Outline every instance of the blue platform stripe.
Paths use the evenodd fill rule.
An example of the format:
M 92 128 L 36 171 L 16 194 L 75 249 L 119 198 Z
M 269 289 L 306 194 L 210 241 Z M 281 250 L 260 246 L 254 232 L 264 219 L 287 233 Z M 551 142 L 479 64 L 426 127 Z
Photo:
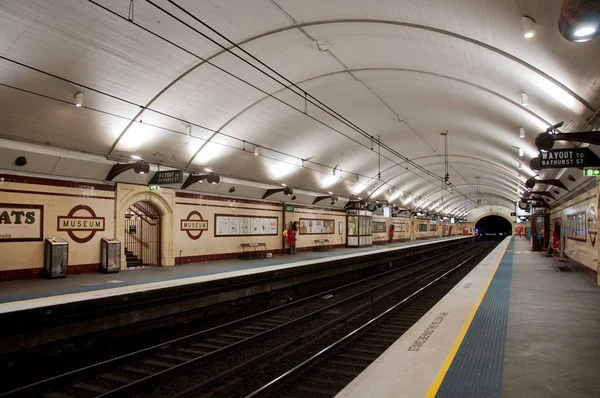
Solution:
M 502 259 L 468 331 L 437 393 L 435 398 L 458 397 L 500 397 L 507 329 L 514 253 L 514 240 L 511 240 L 507 250 Z

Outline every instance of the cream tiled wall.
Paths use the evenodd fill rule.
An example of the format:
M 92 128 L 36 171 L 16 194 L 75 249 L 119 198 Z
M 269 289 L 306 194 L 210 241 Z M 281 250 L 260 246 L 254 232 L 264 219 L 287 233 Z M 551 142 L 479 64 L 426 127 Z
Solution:
M 69 265 L 95 264 L 100 262 L 100 238 L 114 236 L 114 191 L 109 191 L 81 188 L 74 188 L 57 186 L 0 181 L 0 203 L 42 205 L 44 206 L 43 238 L 55 237 L 62 238 L 69 242 Z M 104 231 L 98 231 L 88 243 L 78 243 L 72 240 L 68 233 L 64 231 L 58 231 L 58 216 L 68 216 L 69 211 L 79 205 L 87 205 L 95 212 L 96 216 L 105 218 Z M 0 271 L 35 268 L 43 268 L 44 242 L 2 242 L 2 255 L 0 259 Z M 90 232 L 76 232 L 77 237 L 86 237 Z
M 298 234 L 296 248 L 311 247 L 315 246 L 314 240 L 319 239 L 328 239 L 330 245 L 346 245 L 346 216 L 344 211 L 334 211 L 326 209 L 322 209 L 317 207 L 303 206 L 296 206 L 294 212 L 286 212 L 286 226 L 289 228 L 291 222 L 295 220 L 299 222 L 300 218 L 307 219 L 334 220 L 335 222 L 335 230 L 333 234 Z M 339 234 L 339 222 L 342 222 L 342 234 Z
M 175 257 L 182 257 L 197 256 L 242 252 L 241 243 L 265 243 L 268 250 L 280 250 L 282 245 L 282 205 L 275 203 L 244 203 L 233 199 L 215 200 L 199 198 L 187 198 L 177 197 L 175 201 L 175 226 L 173 234 Z M 277 217 L 277 235 L 269 235 L 222 237 L 215 237 L 215 214 L 223 215 L 240 216 Z M 180 228 L 180 221 L 186 219 L 191 211 L 197 211 L 201 214 L 203 219 L 208 221 L 208 230 L 203 232 L 200 238 L 196 240 L 189 237 L 187 233 Z
M 592 206 L 597 215 L 598 209 L 598 194 L 597 187 L 593 187 L 582 192 L 575 197 L 565 202 L 560 204 L 555 208 L 551 209 L 549 220 L 550 222 L 550 242 L 552 242 L 553 226 L 552 220 L 561 217 L 563 228 L 567 229 L 567 216 L 584 211 L 586 212 L 586 225 L 589 229 L 589 219 Z M 599 242 L 592 243 L 592 236 L 587 233 L 586 242 L 565 238 L 565 252 L 569 257 L 597 272 L 598 268 Z

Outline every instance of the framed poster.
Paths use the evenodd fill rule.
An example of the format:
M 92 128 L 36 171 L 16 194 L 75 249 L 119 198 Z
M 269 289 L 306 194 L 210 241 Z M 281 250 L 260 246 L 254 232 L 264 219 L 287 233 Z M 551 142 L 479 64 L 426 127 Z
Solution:
M 386 231 L 386 223 L 384 222 L 373 222 L 372 228 L 372 232 L 375 233 L 385 233 Z
M 276 235 L 277 233 L 277 228 L 278 220 L 272 218 L 267 220 L 269 220 L 269 234 L 273 234 Z
M 428 230 L 428 225 L 426 224 L 418 224 L 418 231 L 421 232 L 427 232 Z
M 239 223 L 240 219 L 237 217 L 230 217 L 229 220 L 229 235 L 239 235 L 240 231 L 239 227 Z
M 399 224 L 394 224 L 395 228 L 395 232 L 408 232 L 408 223 L 397 223 Z
M 251 218 L 251 233 L 252 235 L 256 235 L 260 234 L 260 222 L 259 218 Z
M 16 242 L 39 241 L 43 241 L 44 206 L 40 205 L 8 204 L 6 203 L 0 203 L 0 242 Z
M 338 234 L 341 235 L 342 235 L 343 231 L 343 222 L 339 221 L 341 222 L 338 222 Z
M 586 211 L 567 216 L 567 238 L 572 240 L 583 241 L 585 242 L 587 240 L 586 217 Z
M 265 235 L 269 233 L 269 219 L 267 218 L 261 218 L 260 221 L 260 233 L 261 235 Z
M 240 234 L 243 235 L 249 235 L 250 233 L 250 229 L 251 219 L 247 217 L 243 217 L 241 218 L 240 219 Z
M 277 235 L 278 223 L 278 217 L 272 217 L 239 216 L 220 214 L 215 214 L 215 237 L 247 236 L 252 235 Z
M 300 234 L 305 235 L 330 234 L 335 234 L 335 220 L 309 219 L 300 218 Z
M 217 216 L 215 224 L 216 230 L 215 236 L 225 236 L 229 235 L 229 217 L 227 216 Z
M 429 231 L 436 231 L 438 230 L 437 225 L 438 224 L 430 224 L 429 229 Z

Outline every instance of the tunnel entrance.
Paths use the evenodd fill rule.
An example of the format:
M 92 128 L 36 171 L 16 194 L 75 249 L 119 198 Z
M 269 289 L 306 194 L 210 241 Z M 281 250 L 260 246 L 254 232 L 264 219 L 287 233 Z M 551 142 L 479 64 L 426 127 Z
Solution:
M 512 235 L 512 226 L 510 222 L 503 217 L 494 215 L 490 215 L 482 218 L 476 223 L 475 227 L 478 234 L 484 238 L 489 239 L 501 239 L 507 236 Z

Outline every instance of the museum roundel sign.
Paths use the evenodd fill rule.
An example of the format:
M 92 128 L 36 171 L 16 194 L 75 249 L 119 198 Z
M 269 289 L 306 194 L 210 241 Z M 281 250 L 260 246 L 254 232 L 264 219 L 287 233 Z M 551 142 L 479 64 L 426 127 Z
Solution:
M 208 220 L 204 220 L 200 212 L 196 211 L 191 211 L 185 219 L 180 220 L 181 223 L 180 226 L 181 231 L 185 231 L 190 238 L 191 239 L 195 240 L 199 239 L 202 235 L 204 231 L 208 230 Z
M 105 231 L 105 217 L 98 217 L 92 208 L 86 205 L 79 205 L 72 208 L 66 216 L 57 216 L 58 224 L 57 231 L 65 231 L 74 242 L 81 243 L 86 243 L 93 239 L 96 233 L 101 231 Z

